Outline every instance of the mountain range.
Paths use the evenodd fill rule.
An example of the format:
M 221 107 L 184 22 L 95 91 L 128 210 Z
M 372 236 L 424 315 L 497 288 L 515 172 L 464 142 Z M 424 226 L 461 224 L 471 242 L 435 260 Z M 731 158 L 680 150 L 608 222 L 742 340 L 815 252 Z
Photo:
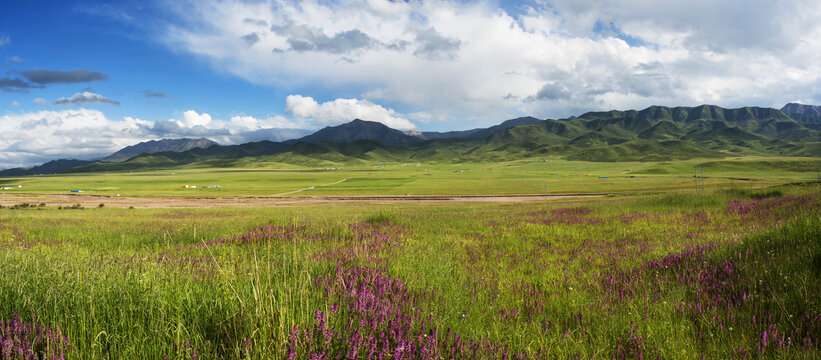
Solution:
M 127 160 L 135 156 L 146 153 L 147 154 L 168 151 L 183 152 L 195 148 L 206 148 L 219 144 L 214 141 L 205 138 L 195 139 L 181 138 L 183 139 L 173 139 L 153 140 L 126 147 L 102 159 L 103 162 L 119 162 Z
M 61 160 L 67 167 L 55 172 L 110 171 L 190 165 L 207 167 L 240 166 L 263 162 L 287 163 L 308 166 L 367 163 L 375 161 L 431 161 L 435 162 L 500 161 L 531 157 L 558 156 L 572 160 L 603 161 L 657 161 L 700 157 L 711 158 L 745 155 L 821 157 L 821 131 L 819 117 L 821 107 L 787 103 L 782 109 L 751 107 L 727 109 L 711 105 L 692 107 L 674 107 L 652 106 L 642 110 L 589 112 L 577 117 L 558 120 L 527 117 L 508 120 L 492 127 L 450 132 L 402 132 L 379 123 L 357 119 L 342 125 L 325 128 L 301 138 L 282 142 L 262 141 L 228 146 L 211 143 L 204 139 L 180 141 L 175 148 L 168 139 L 157 142 L 150 146 L 143 143 L 122 150 L 103 161 L 72 164 Z M 0 176 L 16 176 L 5 170 Z
M 521 117 L 519 118 L 511 119 L 503 122 L 500 124 L 486 128 L 478 128 L 461 131 L 437 132 L 429 132 L 407 131 L 405 133 L 423 140 L 455 138 L 468 139 L 482 139 L 487 137 L 498 131 L 507 129 L 513 127 L 523 125 L 533 124 L 543 121 L 533 117 Z
M 116 152 L 97 161 L 102 162 L 121 162 L 142 154 L 148 154 L 160 152 L 180 152 L 189 150 L 195 148 L 206 148 L 218 144 L 211 140 L 203 138 L 197 139 L 181 138 L 183 139 L 171 139 L 153 140 L 126 147 Z M 47 162 L 41 165 L 35 166 L 28 168 L 15 168 L 0 170 L 0 177 L 7 176 L 21 176 L 47 174 L 61 173 L 73 168 L 95 162 L 96 161 L 69 159 L 59 159 Z

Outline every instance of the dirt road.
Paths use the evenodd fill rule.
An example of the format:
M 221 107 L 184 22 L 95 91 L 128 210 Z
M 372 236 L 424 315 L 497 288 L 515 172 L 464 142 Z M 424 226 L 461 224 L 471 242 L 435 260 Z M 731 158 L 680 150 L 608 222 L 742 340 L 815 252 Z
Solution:
M 543 195 L 490 195 L 468 196 L 464 195 L 448 196 L 338 196 L 316 197 L 245 197 L 199 198 L 147 197 L 125 197 L 61 194 L 31 194 L 21 193 L 11 194 L 0 194 L 0 205 L 9 206 L 23 203 L 36 204 L 44 203 L 48 206 L 70 206 L 78 203 L 84 207 L 96 207 L 101 203 L 107 207 L 130 208 L 205 208 L 228 207 L 260 207 L 283 206 L 313 206 L 327 204 L 375 205 L 400 203 L 447 202 L 516 202 L 604 196 L 601 194 L 575 194 Z

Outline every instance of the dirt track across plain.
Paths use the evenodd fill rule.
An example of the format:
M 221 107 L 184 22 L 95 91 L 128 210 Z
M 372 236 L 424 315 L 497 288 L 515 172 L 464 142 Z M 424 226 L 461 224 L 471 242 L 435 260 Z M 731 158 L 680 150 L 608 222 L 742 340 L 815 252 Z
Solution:
M 591 197 L 599 197 L 605 194 L 572 194 L 542 195 L 489 195 L 467 196 L 463 195 L 445 196 L 338 196 L 316 197 L 244 197 L 198 198 L 149 197 L 126 197 L 62 194 L 34 194 L 22 193 L 10 194 L 0 194 L 0 205 L 9 206 L 25 203 L 38 204 L 44 203 L 48 206 L 71 206 L 78 203 L 84 207 L 95 207 L 102 203 L 107 207 L 130 208 L 204 208 L 227 207 L 260 207 L 283 206 L 310 206 L 339 204 L 362 205 L 374 205 L 400 203 L 444 202 L 516 202 Z

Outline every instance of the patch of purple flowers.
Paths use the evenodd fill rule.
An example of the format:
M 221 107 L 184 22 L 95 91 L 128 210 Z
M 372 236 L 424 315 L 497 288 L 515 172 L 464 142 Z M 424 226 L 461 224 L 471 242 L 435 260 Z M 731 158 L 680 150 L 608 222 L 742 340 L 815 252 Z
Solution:
M 40 325 L 35 323 L 37 315 L 33 315 L 33 323 L 26 323 L 21 320 L 19 314 L 15 314 L 11 320 L 5 321 L 0 320 L 0 359 L 4 360 L 9 359 L 37 360 L 44 359 L 52 360 L 65 359 L 65 355 L 73 349 L 67 338 L 61 334 L 59 330 L 48 328 L 44 328 Z

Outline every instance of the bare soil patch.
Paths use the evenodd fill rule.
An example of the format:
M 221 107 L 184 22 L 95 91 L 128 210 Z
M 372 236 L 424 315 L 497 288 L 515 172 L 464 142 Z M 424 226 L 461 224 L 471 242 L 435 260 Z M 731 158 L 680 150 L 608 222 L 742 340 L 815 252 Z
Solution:
M 373 205 L 399 203 L 443 202 L 511 202 L 538 201 L 558 199 L 603 196 L 603 194 L 575 194 L 543 195 L 490 195 L 468 196 L 463 195 L 445 196 L 333 196 L 311 197 L 243 197 L 197 198 L 150 197 L 124 197 L 60 194 L 33 194 L 20 193 L 16 194 L 0 194 L 0 205 L 9 206 L 23 203 L 36 204 L 44 203 L 48 206 L 71 206 L 78 203 L 84 207 L 96 207 L 101 203 L 107 207 L 128 208 L 206 208 L 229 207 L 261 207 L 284 206 L 313 206 L 327 204 L 350 204 Z

